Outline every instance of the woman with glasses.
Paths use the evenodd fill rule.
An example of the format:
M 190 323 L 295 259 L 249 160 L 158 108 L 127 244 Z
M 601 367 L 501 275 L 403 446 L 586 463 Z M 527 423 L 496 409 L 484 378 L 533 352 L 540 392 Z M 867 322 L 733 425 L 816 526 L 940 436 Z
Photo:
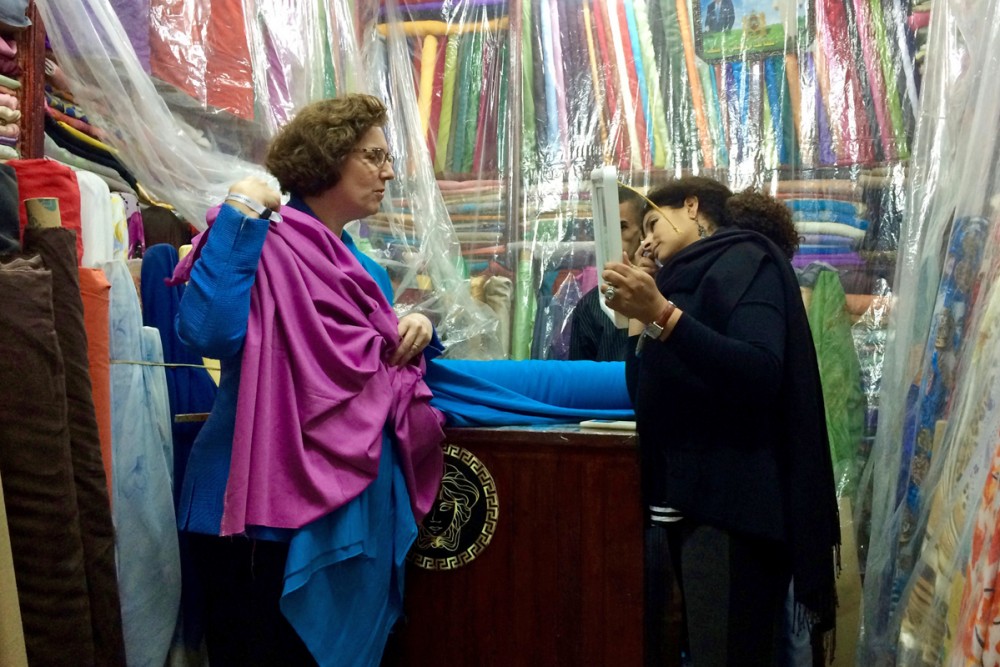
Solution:
M 189 279 L 177 321 L 179 337 L 200 353 L 222 361 L 218 399 L 192 450 L 183 484 L 178 523 L 190 543 L 196 581 L 204 599 L 202 618 L 211 665 L 378 665 L 391 627 L 401 612 L 404 556 L 416 535 L 416 524 L 431 507 L 442 475 L 442 416 L 429 405 L 422 352 L 436 338 L 429 319 L 417 313 L 397 319 L 392 307 L 392 286 L 385 270 L 358 250 L 344 225 L 378 212 L 394 169 L 384 133 L 386 107 L 375 97 L 357 94 L 314 103 L 301 110 L 270 144 L 265 165 L 290 198 L 282 207 L 278 191 L 252 177 L 235 183 L 221 208 L 210 213 L 210 227 L 175 273 L 175 280 Z

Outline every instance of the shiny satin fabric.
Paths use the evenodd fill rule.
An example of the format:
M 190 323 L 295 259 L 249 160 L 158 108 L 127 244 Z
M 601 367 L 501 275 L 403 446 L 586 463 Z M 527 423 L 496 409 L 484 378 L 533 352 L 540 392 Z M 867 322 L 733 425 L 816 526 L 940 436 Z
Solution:
M 52 272 L 44 268 L 41 258 L 17 259 L 0 266 L 0 344 L 6 353 L 0 357 L 0 469 L 27 653 L 31 665 L 95 665 L 95 654 L 78 509 L 74 484 L 67 421 L 66 377 L 61 348 L 56 334 L 53 304 Z
M 124 665 L 125 659 L 115 559 L 115 539 L 107 490 L 107 484 L 93 399 L 88 357 L 88 346 L 77 266 L 76 235 L 67 229 L 38 230 L 27 228 L 24 234 L 25 251 L 39 254 L 52 275 L 55 327 L 64 364 L 70 450 L 84 556 L 84 566 L 89 599 L 97 665 Z

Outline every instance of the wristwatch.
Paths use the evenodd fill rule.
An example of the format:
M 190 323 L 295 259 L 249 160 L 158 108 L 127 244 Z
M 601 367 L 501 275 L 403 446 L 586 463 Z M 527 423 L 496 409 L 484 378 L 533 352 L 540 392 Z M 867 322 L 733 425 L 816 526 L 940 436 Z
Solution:
M 653 339 L 658 339 L 662 334 L 670 317 L 676 308 L 673 302 L 668 300 L 666 305 L 660 315 L 653 321 L 647 324 L 642 333 L 643 336 Z
M 238 193 L 229 193 L 226 197 L 226 201 L 231 200 L 242 204 L 250 209 L 262 219 L 279 223 L 282 221 L 281 215 L 277 212 L 248 196 Z

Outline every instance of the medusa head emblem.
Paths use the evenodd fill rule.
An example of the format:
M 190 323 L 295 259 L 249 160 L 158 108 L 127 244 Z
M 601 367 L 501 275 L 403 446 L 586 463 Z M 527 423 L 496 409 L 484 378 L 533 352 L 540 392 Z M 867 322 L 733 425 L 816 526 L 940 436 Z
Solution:
M 445 470 L 437 499 L 420 527 L 416 543 L 410 555 L 411 560 L 420 567 L 433 570 L 454 569 L 470 562 L 488 545 L 494 533 L 499 512 L 498 499 L 494 480 L 482 462 L 469 451 L 454 445 L 447 445 L 444 450 Z

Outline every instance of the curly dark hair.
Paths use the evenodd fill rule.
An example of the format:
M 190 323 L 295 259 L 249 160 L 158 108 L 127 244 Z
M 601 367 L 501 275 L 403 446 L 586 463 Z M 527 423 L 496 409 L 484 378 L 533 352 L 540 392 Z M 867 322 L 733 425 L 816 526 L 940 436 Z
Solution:
M 336 185 L 340 178 L 340 166 L 343 160 L 364 134 L 374 127 L 384 127 L 387 121 L 387 109 L 379 98 L 365 94 L 349 94 L 309 104 L 301 109 L 290 122 L 283 127 L 273 139 L 268 148 L 265 165 L 269 172 L 275 176 L 282 190 L 301 196 L 315 196 Z
M 699 210 L 710 221 L 718 227 L 735 227 L 757 232 L 765 236 L 778 246 L 791 259 L 798 248 L 799 239 L 790 211 L 783 203 L 768 195 L 749 189 L 735 194 L 725 185 L 711 178 L 688 176 L 667 182 L 651 191 L 647 197 L 654 205 L 675 208 L 682 207 L 689 196 L 697 196 Z M 647 206 L 646 211 L 653 207 Z
M 733 226 L 758 232 L 768 238 L 780 248 L 789 259 L 793 257 L 799 246 L 799 237 L 790 211 L 787 206 L 773 197 L 753 190 L 745 190 L 730 198 L 726 205 L 726 218 Z

